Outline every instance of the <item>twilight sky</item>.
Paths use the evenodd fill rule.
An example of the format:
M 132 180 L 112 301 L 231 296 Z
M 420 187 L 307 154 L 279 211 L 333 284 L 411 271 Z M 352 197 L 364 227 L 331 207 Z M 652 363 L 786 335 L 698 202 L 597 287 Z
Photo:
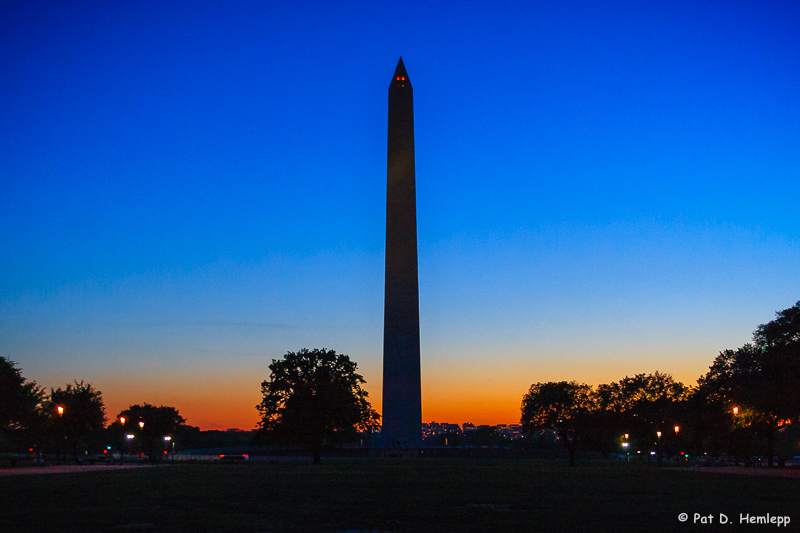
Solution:
M 155 2 L 47 2 L 6 0 L 0 10 L 0 353 L 18 363 L 27 378 L 53 388 L 81 378 L 103 391 L 110 418 L 132 403 L 170 404 L 201 429 L 253 428 L 268 363 L 291 349 L 325 347 L 349 354 L 360 365 L 372 402 L 380 412 L 381 395 L 387 104 L 389 81 L 401 54 L 414 87 L 424 422 L 517 423 L 521 397 L 533 381 L 578 380 L 595 385 L 658 369 L 692 385 L 720 351 L 747 343 L 755 327 L 800 300 L 800 3 L 779 1 L 519 2 Z

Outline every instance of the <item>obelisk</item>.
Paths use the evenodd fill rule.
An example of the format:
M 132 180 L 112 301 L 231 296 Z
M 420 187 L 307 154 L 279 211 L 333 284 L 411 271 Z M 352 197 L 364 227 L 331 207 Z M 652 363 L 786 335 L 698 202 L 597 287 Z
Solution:
M 382 423 L 381 440 L 384 455 L 414 457 L 422 444 L 419 313 L 416 209 L 413 96 L 411 84 L 401 57 L 389 87 L 385 281 Z

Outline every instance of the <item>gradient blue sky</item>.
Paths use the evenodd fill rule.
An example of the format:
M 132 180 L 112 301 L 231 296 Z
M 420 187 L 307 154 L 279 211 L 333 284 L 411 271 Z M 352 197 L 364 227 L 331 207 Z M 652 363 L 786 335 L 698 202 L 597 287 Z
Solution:
M 641 372 L 664 371 L 691 385 L 721 350 L 746 343 L 754 328 L 800 299 L 800 3 L 774 1 L 528 2 L 4 2 L 0 14 L 0 353 L 19 363 L 26 377 L 54 387 L 82 378 L 103 391 L 110 417 L 134 402 L 175 405 L 193 426 L 252 428 L 269 360 L 303 347 L 329 347 L 358 361 L 374 404 L 380 410 L 381 378 L 387 91 L 398 56 L 402 55 L 415 90 L 423 419 L 444 422 L 515 423 L 522 395 L 536 381 L 575 379 L 596 385 Z

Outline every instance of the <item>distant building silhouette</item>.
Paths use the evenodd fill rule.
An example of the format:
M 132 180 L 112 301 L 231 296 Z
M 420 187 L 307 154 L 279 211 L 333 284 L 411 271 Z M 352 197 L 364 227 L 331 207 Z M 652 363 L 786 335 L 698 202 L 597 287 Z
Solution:
M 383 404 L 381 442 L 384 456 L 414 457 L 422 444 L 419 314 L 415 172 L 413 92 L 401 57 L 389 87 L 387 174 L 387 197 L 385 279 Z

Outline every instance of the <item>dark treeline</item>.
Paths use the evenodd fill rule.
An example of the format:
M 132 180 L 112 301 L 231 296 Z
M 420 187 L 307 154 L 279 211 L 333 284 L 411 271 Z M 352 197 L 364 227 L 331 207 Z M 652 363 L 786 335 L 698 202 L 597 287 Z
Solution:
M 572 381 L 535 383 L 523 398 L 521 424 L 528 433 L 545 430 L 554 431 L 568 453 L 572 466 L 578 449 L 606 453 L 655 454 L 660 461 L 665 454 L 681 458 L 691 454 L 718 458 L 723 455 L 746 464 L 755 456 L 765 456 L 770 467 L 776 459 L 780 467 L 792 456 L 800 454 L 800 301 L 792 307 L 776 313 L 776 319 L 757 328 L 753 335 L 753 341 L 735 350 L 723 350 L 716 358 L 706 374 L 699 378 L 696 386 L 688 387 L 664 373 L 640 374 L 597 387 Z
M 571 466 L 580 450 L 610 455 L 627 454 L 657 459 L 699 456 L 749 463 L 754 456 L 763 456 L 771 467 L 776 458 L 780 467 L 800 451 L 800 302 L 776 314 L 775 320 L 757 327 L 751 343 L 721 352 L 695 386 L 684 385 L 665 373 L 640 374 L 596 387 L 572 381 L 534 383 L 522 398 L 521 425 L 527 436 L 510 444 L 517 448 L 542 449 L 557 444 L 567 451 Z M 379 428 L 379 418 L 368 402 L 361 375 L 347 355 L 324 349 L 292 351 L 270 365 L 270 378 L 262 383 L 263 402 L 257 407 L 261 415 L 259 432 L 203 431 L 187 425 L 174 406 L 133 405 L 118 414 L 108 426 L 101 392 L 82 381 L 47 391 L 35 383 L 26 380 L 14 362 L 0 356 L 0 451 L 55 455 L 56 459 L 79 460 L 89 454 L 143 454 L 154 462 L 173 451 L 243 447 L 257 445 L 298 445 L 312 451 L 317 463 L 323 447 L 354 442 L 375 446 L 371 432 Z M 441 435 L 427 445 L 500 448 L 510 442 L 492 430 Z
M 40 459 L 46 454 L 54 457 L 58 461 L 69 459 L 79 462 L 91 455 L 93 461 L 99 453 L 108 458 L 143 454 L 153 462 L 158 461 L 165 452 L 173 451 L 176 443 L 197 429 L 186 425 L 176 408 L 146 404 L 133 405 L 119 413 L 111 424 L 106 427 L 107 418 L 102 393 L 91 385 L 80 381 L 48 391 L 36 383 L 27 381 L 13 361 L 0 356 L 0 453 L 30 453 Z
M 13 361 L 0 356 L 0 454 L 31 454 L 40 459 L 45 455 L 61 460 L 77 461 L 104 459 L 110 461 L 143 455 L 153 462 L 159 461 L 168 453 L 187 450 L 251 446 L 255 444 L 255 431 L 201 431 L 198 427 L 190 426 L 174 407 L 151 405 L 147 403 L 132 405 L 118 414 L 108 426 L 106 412 L 101 392 L 81 381 L 48 391 L 33 382 L 27 382 Z

